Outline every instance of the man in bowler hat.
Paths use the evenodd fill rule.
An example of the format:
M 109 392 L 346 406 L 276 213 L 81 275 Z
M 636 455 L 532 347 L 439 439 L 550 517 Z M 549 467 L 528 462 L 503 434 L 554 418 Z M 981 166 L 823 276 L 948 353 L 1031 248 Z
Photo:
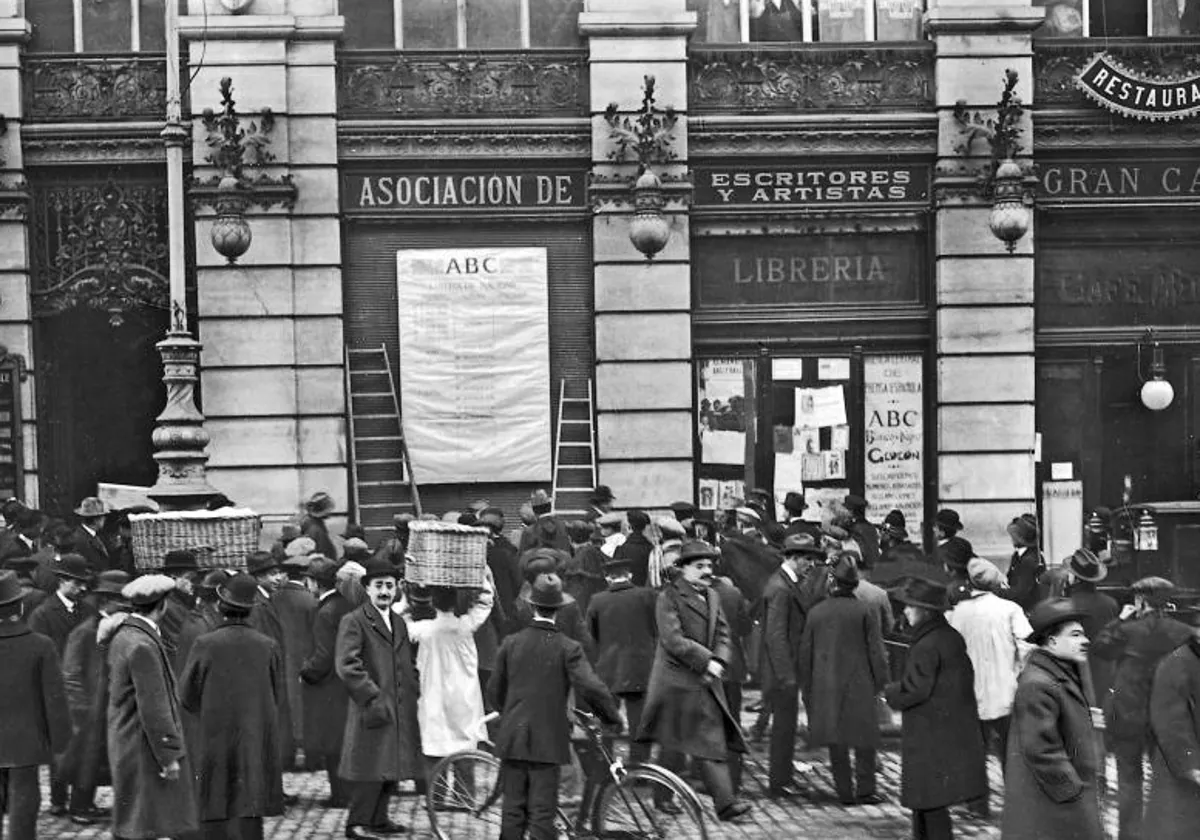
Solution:
M 570 724 L 566 712 L 569 690 L 574 689 L 577 702 L 594 710 L 604 722 L 619 726 L 621 719 L 615 700 L 589 665 L 581 645 L 558 632 L 553 615 L 565 602 L 560 578 L 555 574 L 544 574 L 535 581 L 527 598 L 535 616 L 529 626 L 503 641 L 488 688 L 494 707 L 501 711 L 496 739 L 496 753 L 501 760 L 503 799 L 500 840 L 551 840 L 557 836 L 553 821 L 557 807 L 560 766 L 570 763 Z
M 185 664 L 178 655 L 178 647 L 179 635 L 183 625 L 196 609 L 195 584 L 199 574 L 199 566 L 196 554 L 191 550 L 177 549 L 167 552 L 160 572 L 175 579 L 176 588 L 167 598 L 165 615 L 160 628 L 164 645 L 171 660 L 173 669 L 177 676 L 181 673 Z
M 9 840 L 34 840 L 37 836 L 37 815 L 40 804 L 38 766 L 51 763 L 54 755 L 66 749 L 71 732 L 70 718 L 57 654 L 51 640 L 30 630 L 23 620 L 21 587 L 14 572 L 0 570 L 0 685 L 4 686 L 0 693 L 0 838 L 4 833 L 3 816 L 7 814 Z
M 269 552 L 257 551 L 247 555 L 246 566 L 247 571 L 257 582 L 257 591 L 255 605 L 249 617 L 250 626 L 274 640 L 286 658 L 289 645 L 289 640 L 279 601 L 275 596 L 288 577 L 278 557 Z M 282 731 L 290 732 L 292 728 L 292 709 L 286 691 L 279 699 L 279 714 Z M 287 738 L 278 741 L 281 761 L 286 764 L 292 760 L 288 752 L 293 743 Z M 293 804 L 296 797 L 285 794 L 285 804 Z

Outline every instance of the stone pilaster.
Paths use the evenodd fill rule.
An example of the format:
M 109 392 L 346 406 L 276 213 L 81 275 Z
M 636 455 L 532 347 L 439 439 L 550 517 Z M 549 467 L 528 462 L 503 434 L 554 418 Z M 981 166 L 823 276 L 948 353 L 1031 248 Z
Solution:
M 189 46 L 193 80 L 190 91 L 193 112 L 220 107 L 219 80 L 231 76 L 237 111 L 244 120 L 258 121 L 262 108 L 269 107 L 276 119 L 269 150 L 277 157 L 269 172 L 291 174 L 298 197 L 292 209 L 251 207 L 247 215 L 254 236 L 249 252 L 229 266 L 210 244 L 212 209 L 202 209 L 196 220 L 199 339 L 205 344 L 202 362 L 203 407 L 211 437 L 209 479 L 218 489 L 270 518 L 294 516 L 301 499 L 320 489 L 330 492 L 344 511 L 348 502 L 343 375 L 343 321 L 336 131 L 335 45 L 344 25 L 333 0 L 257 0 L 246 15 L 229 16 L 211 0 L 206 21 L 196 0 L 181 25 Z M 209 152 L 204 125 L 198 118 L 192 127 L 196 176 L 209 179 L 215 171 L 203 165 Z
M 666 248 L 649 262 L 629 241 L 630 204 L 625 200 L 603 206 L 594 221 L 596 375 L 599 481 L 614 488 L 620 507 L 663 507 L 677 499 L 691 499 L 694 493 L 689 238 L 686 208 L 676 200 L 667 204 L 672 233 Z M 695 26 L 695 15 L 686 11 L 684 0 L 664 0 L 650 5 L 634 0 L 593 0 L 580 18 L 580 30 L 589 38 L 591 107 L 593 126 L 593 172 L 599 184 L 618 176 L 628 183 L 635 173 L 634 165 L 613 166 L 609 156 L 613 148 L 602 112 L 613 101 L 623 114 L 639 110 L 645 75 L 655 76 L 657 107 L 673 106 L 680 116 L 673 133 L 675 160 L 670 166 L 655 166 L 656 174 L 679 178 L 686 174 L 687 142 L 686 37 Z
M 938 506 L 958 509 L 978 554 L 999 558 L 1012 551 L 1005 527 L 1013 516 L 1035 509 L 1034 439 L 1034 274 L 1032 226 L 1011 255 L 987 227 L 990 206 L 981 199 L 970 179 L 987 164 L 990 148 L 978 139 L 965 159 L 957 148 L 965 137 L 952 112 L 957 101 L 994 117 L 1008 68 L 1020 74 L 1016 90 L 1027 107 L 1032 106 L 1032 31 L 1044 17 L 1044 10 L 1031 8 L 1029 0 L 970 4 L 934 3 L 926 15 L 927 28 L 937 44 L 936 102 L 939 118 L 938 204 L 936 218 Z M 1027 162 L 1032 149 L 1032 132 L 1027 111 L 1020 157 Z
M 20 72 L 23 46 L 30 36 L 29 22 L 17 12 L 17 4 L 11 0 L 0 0 L 0 113 L 4 119 L 5 132 L 0 136 L 0 343 L 9 353 L 22 355 L 28 364 L 33 365 L 33 330 L 31 310 L 31 282 L 27 227 L 27 201 L 22 150 L 23 106 Z M 23 460 L 25 471 L 24 499 L 33 506 L 38 500 L 35 378 L 31 375 L 21 387 Z

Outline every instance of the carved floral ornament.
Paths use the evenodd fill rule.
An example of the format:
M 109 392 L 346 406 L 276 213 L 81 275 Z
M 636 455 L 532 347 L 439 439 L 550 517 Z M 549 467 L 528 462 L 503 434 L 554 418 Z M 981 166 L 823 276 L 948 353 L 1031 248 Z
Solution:
M 166 81 L 165 62 L 161 56 L 144 56 L 112 58 L 32 55 L 25 57 L 25 114 L 28 122 L 87 121 L 126 119 L 161 119 L 166 107 Z

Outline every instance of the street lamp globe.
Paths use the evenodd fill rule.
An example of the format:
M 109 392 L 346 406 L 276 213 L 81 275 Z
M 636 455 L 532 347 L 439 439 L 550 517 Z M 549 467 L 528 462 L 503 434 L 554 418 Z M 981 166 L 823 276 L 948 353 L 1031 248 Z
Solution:
M 1001 162 L 997 168 L 993 181 L 994 200 L 988 222 L 991 233 L 1005 244 L 1009 253 L 1014 252 L 1016 243 L 1028 232 L 1031 220 L 1031 214 L 1024 201 L 1023 173 L 1019 165 L 1010 158 Z
M 1158 375 L 1143 384 L 1140 393 L 1141 402 L 1146 408 L 1152 411 L 1163 411 L 1172 404 L 1174 397 L 1174 390 L 1172 384 Z

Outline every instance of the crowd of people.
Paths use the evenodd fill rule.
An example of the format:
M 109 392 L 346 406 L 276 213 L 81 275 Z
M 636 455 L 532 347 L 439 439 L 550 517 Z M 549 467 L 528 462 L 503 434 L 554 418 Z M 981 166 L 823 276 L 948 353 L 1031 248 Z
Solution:
M 351 524 L 337 540 L 326 526 L 335 501 L 318 492 L 269 551 L 253 552 L 239 569 L 210 569 L 189 550 L 170 551 L 154 569 L 136 570 L 103 501 L 85 498 L 70 529 L 12 500 L 0 507 L 0 683 L 0 794 L 10 838 L 34 838 L 41 801 L 39 767 L 50 767 L 50 814 L 84 825 L 110 820 L 114 838 L 261 838 L 264 821 L 295 801 L 284 788 L 284 771 L 324 771 L 329 782 L 328 808 L 346 808 L 346 837 L 367 840 L 404 833 L 388 807 L 403 782 L 424 793 L 439 759 L 489 740 L 502 763 L 502 840 L 555 837 L 553 818 L 573 760 L 568 701 L 587 709 L 628 740 L 629 760 L 654 762 L 702 784 L 720 821 L 740 820 L 757 792 L 744 790 L 742 766 L 748 742 L 768 740 L 767 797 L 803 805 L 823 798 L 796 773 L 797 725 L 804 707 L 808 748 L 826 748 L 837 801 L 849 808 L 884 801 L 876 782 L 885 705 L 901 715 L 901 804 L 911 810 L 914 839 L 952 837 L 952 805 L 990 814 L 986 753 L 994 749 L 1004 770 L 1004 838 L 1104 839 L 1100 806 L 1107 752 L 1116 754 L 1121 840 L 1190 837 L 1200 817 L 1200 625 L 1196 612 L 1172 609 L 1173 585 L 1162 577 L 1139 580 L 1124 607 L 1096 588 L 1108 570 L 1104 555 L 1082 547 L 1062 563 L 1046 567 L 1033 515 L 1017 516 L 1008 527 L 1014 550 L 1005 569 L 975 554 L 957 512 L 938 511 L 931 555 L 912 542 L 900 510 L 874 524 L 864 499 L 850 494 L 819 521 L 807 519 L 803 498 L 790 493 L 778 518 L 768 495 L 755 491 L 725 516 L 678 501 L 662 514 L 616 509 L 612 491 L 600 487 L 589 510 L 566 515 L 540 490 L 519 513 L 522 529 L 508 532 L 506 512 L 483 501 L 441 518 L 488 530 L 486 565 L 479 588 L 422 587 L 406 581 L 411 515 L 397 515 L 393 532 L 372 548 L 363 529 Z M 761 687 L 758 720 L 742 730 L 743 688 Z M 112 810 L 97 808 L 97 787 L 113 787 Z M 1143 802 L 1145 761 L 1152 767 L 1149 802 Z M 663 798 L 654 807 L 669 813 L 681 804 Z

